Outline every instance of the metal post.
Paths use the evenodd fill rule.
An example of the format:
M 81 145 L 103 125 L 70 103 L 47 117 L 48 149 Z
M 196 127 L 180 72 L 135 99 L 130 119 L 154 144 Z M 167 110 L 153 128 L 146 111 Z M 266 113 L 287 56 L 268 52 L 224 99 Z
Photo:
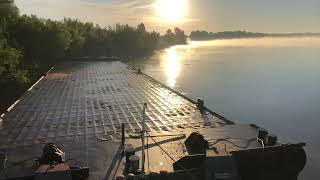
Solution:
M 142 126 L 142 133 L 141 131 L 142 135 L 141 133 L 142 137 L 141 135 L 142 139 L 142 159 L 141 170 L 143 176 L 145 172 L 144 172 L 145 156 L 145 142 L 144 144 L 145 136 L 145 112 L 147 107 L 147 103 L 144 103 L 143 110 L 142 119 L 143 117 Z
M 126 124 L 122 123 L 121 130 L 121 136 L 122 134 L 121 139 L 121 144 L 124 148 L 125 142 L 125 125 Z

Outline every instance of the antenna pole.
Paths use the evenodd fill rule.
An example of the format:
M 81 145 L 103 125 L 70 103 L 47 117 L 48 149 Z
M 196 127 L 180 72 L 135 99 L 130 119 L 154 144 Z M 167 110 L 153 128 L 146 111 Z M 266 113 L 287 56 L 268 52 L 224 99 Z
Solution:
M 141 167 L 142 175 L 146 174 L 145 173 L 144 167 L 145 161 L 145 142 L 144 144 L 145 140 L 145 112 L 147 107 L 147 103 L 144 103 L 143 110 L 142 119 L 143 117 L 142 125 L 142 129 L 141 133 L 143 134 L 141 134 L 142 140 L 142 160 L 141 164 L 142 162 Z

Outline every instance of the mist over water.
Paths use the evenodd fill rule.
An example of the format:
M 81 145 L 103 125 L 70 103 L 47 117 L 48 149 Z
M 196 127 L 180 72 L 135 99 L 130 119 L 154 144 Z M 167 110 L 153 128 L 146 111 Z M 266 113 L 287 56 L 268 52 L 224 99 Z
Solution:
M 286 38 L 254 38 L 232 39 L 222 40 L 200 41 L 190 41 L 188 45 L 186 46 L 191 47 L 195 47 L 202 48 L 215 46 L 213 47 L 270 47 L 274 48 L 279 47 L 311 47 L 320 46 L 320 37 L 299 37 L 295 38 L 290 37 Z
M 291 142 L 307 142 L 307 165 L 299 180 L 308 180 L 317 179 L 318 175 L 316 170 L 320 168 L 320 157 L 319 153 L 320 147 L 320 135 L 319 131 L 320 125 L 320 38 L 262 38 L 260 39 L 243 39 L 200 41 L 192 41 L 187 45 L 175 46 L 159 52 L 148 58 L 130 61 L 129 64 L 140 68 L 149 75 L 193 98 L 203 98 L 208 107 L 237 123 L 254 123 L 269 130 L 269 133 L 277 134 L 279 138 Z

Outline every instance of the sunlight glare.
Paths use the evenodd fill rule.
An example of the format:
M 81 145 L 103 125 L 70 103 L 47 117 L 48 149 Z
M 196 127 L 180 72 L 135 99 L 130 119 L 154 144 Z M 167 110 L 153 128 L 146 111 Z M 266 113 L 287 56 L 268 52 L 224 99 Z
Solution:
M 162 21 L 171 22 L 176 22 L 181 21 L 184 19 L 187 12 L 187 0 L 157 0 L 156 5 L 156 11 L 157 11 L 159 16 Z
M 176 84 L 176 80 L 180 73 L 181 69 L 181 65 L 179 61 L 177 53 L 175 48 L 170 48 L 166 50 L 166 56 L 165 54 L 166 64 L 166 69 L 167 83 L 170 87 L 174 88 Z

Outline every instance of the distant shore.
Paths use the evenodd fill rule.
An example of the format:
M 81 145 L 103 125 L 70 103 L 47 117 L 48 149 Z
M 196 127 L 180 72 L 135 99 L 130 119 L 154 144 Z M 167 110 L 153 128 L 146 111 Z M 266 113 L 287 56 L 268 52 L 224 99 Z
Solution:
M 189 37 L 191 41 L 192 40 L 196 41 L 207 40 L 227 39 L 252 38 L 256 38 L 275 37 L 320 37 L 320 33 L 273 33 L 258 33 L 254 32 L 238 31 L 227 31 L 212 33 L 214 32 L 200 31 L 192 31 Z

